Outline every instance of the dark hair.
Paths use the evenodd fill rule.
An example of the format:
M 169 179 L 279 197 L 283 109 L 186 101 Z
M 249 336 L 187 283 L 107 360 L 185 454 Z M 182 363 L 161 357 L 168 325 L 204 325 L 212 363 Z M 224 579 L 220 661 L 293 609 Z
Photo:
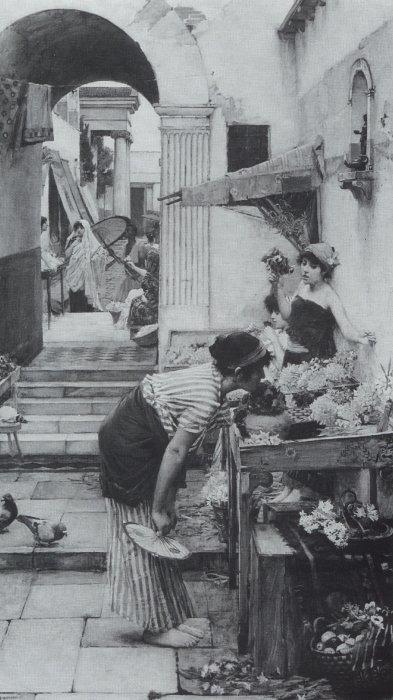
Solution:
M 41 228 L 45 222 L 46 224 L 48 220 L 47 221 L 47 217 L 43 216 L 41 216 Z
M 84 227 L 81 221 L 76 221 L 73 226 L 73 231 L 77 231 L 79 229 L 84 229 Z
M 267 295 L 264 300 L 264 304 L 269 314 L 276 313 L 280 313 L 278 302 L 276 296 L 272 293 L 268 295 Z
M 218 336 L 209 348 L 210 353 L 215 362 L 218 369 L 224 377 L 234 373 L 234 368 L 237 364 L 241 365 L 242 361 L 249 355 L 257 351 L 261 344 L 256 337 L 247 332 L 234 332 L 224 336 Z M 266 366 L 270 363 L 271 358 L 270 353 L 266 351 L 263 357 L 259 357 L 255 362 L 248 364 L 242 368 L 243 375 L 247 378 L 257 370 Z
M 307 260 L 312 266 L 318 267 L 321 269 L 321 273 L 324 280 L 331 278 L 333 270 L 322 263 L 313 253 L 309 251 L 301 252 L 297 258 L 297 262 L 300 266 L 303 260 Z
M 146 233 L 146 235 L 148 242 L 152 244 L 155 242 L 157 235 L 157 234 L 156 230 L 150 230 L 150 231 Z

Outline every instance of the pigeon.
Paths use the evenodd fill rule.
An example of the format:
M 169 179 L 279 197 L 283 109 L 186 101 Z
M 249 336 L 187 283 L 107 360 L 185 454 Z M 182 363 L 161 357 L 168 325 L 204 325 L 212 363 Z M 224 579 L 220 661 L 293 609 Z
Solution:
M 19 515 L 17 520 L 27 526 L 34 535 L 35 544 L 41 546 L 49 546 L 67 535 L 67 529 L 65 524 L 61 522 L 51 523 L 47 520 L 33 516 Z
M 0 534 L 8 531 L 8 527 L 16 518 L 18 514 L 18 510 L 15 502 L 11 494 L 8 493 L 2 496 L 1 503 L 2 506 L 0 512 Z

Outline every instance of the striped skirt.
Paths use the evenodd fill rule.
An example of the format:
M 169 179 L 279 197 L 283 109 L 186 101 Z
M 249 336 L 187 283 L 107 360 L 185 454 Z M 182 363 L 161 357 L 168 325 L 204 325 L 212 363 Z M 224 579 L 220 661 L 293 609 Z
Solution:
M 155 633 L 165 631 L 177 626 L 187 619 L 194 616 L 194 611 L 177 563 L 154 557 L 133 543 L 127 535 L 122 526 L 123 522 L 133 522 L 152 527 L 150 503 L 143 502 L 134 507 L 106 498 L 108 530 L 108 572 L 111 595 L 111 607 L 112 611 L 129 620 L 139 629 Z

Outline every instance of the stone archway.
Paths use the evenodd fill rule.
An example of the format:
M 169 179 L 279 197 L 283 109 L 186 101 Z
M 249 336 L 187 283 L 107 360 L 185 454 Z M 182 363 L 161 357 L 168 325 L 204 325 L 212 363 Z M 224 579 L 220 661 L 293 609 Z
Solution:
M 209 141 L 210 113 L 208 89 L 200 53 L 195 41 L 178 16 L 163 0 L 151 0 L 124 29 L 103 16 L 83 10 L 94 3 L 80 0 L 81 10 L 56 9 L 55 0 L 32 0 L 30 4 L 40 11 L 20 17 L 20 10 L 12 6 L 7 10 L 10 22 L 0 35 L 0 65 L 2 74 L 33 82 L 53 85 L 53 102 L 74 87 L 97 80 L 109 80 L 126 83 L 140 92 L 155 106 L 162 119 L 162 185 L 164 193 L 186 184 L 194 184 L 208 177 L 210 164 Z M 0 193 L 2 200 L 2 216 L 0 220 L 0 271 L 1 283 L 0 308 L 0 351 L 13 351 L 24 361 L 35 355 L 42 348 L 39 228 L 41 149 L 39 145 L 24 147 L 14 155 L 11 165 L 0 173 Z M 162 221 L 162 295 L 160 307 L 161 344 L 165 343 L 172 328 L 205 328 L 208 322 L 208 255 L 209 215 L 207 211 L 186 212 L 177 207 L 170 210 L 164 207 Z

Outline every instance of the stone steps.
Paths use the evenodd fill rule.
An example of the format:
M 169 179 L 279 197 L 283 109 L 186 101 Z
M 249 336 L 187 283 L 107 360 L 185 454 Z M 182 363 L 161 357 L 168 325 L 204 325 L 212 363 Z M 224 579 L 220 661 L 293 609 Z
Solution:
M 33 434 L 20 432 L 19 435 L 19 441 L 23 456 L 42 455 L 47 455 L 49 465 L 52 456 L 61 455 L 98 455 L 98 439 L 97 432 L 63 433 L 38 433 Z M 0 456 L 5 456 L 9 455 L 9 446 L 6 434 L 0 434 Z
M 23 398 L 18 403 L 18 407 L 21 413 L 26 416 L 27 420 L 29 415 L 103 415 L 107 415 L 113 407 L 117 404 L 118 400 L 116 397 L 91 397 L 89 398 L 50 398 L 46 399 L 38 398 Z
M 87 364 L 61 367 L 53 365 L 42 366 L 34 365 L 21 368 L 21 382 L 34 382 L 32 383 L 51 382 L 69 383 L 92 382 L 103 383 L 112 382 L 117 383 L 122 381 L 135 382 L 139 381 L 148 373 L 154 372 L 157 369 L 150 364 L 146 365 L 136 364 L 125 365 L 125 364 L 117 366 L 113 363 L 103 364 L 91 363 L 91 365 Z
M 21 398 L 58 398 L 113 397 L 119 397 L 132 388 L 137 385 L 136 381 L 99 382 L 79 381 L 81 382 L 58 381 L 22 381 L 18 383 L 18 396 Z
M 74 433 L 96 433 L 105 417 L 105 415 L 40 415 L 30 414 L 27 423 L 23 424 L 21 435 L 26 434 L 34 434 L 38 433 L 51 434 L 61 433 L 65 434 Z

